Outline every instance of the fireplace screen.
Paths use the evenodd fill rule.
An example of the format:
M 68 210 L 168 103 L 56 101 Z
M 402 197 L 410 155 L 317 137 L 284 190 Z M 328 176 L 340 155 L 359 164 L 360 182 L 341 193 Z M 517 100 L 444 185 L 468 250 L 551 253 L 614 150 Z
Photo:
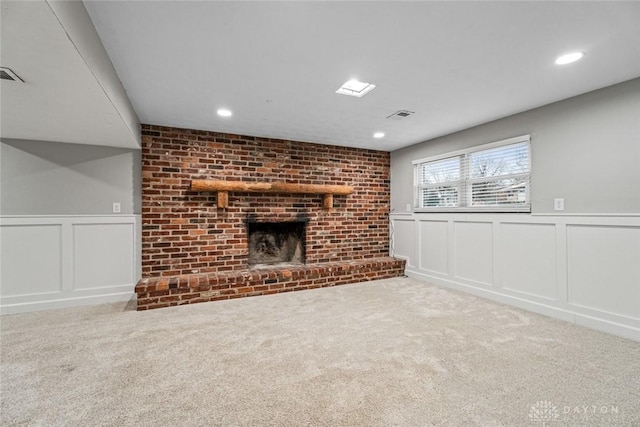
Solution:
M 249 266 L 254 267 L 264 265 L 287 264 L 304 264 L 305 254 L 305 230 L 306 222 L 288 222 L 270 223 L 248 222 L 248 234 L 249 254 L 248 258 Z

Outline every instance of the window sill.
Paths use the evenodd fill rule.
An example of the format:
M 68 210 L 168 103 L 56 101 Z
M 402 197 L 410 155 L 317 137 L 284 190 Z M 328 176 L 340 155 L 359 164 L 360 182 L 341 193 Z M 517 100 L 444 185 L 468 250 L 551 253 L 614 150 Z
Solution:
M 507 208 L 502 207 L 489 207 L 480 209 L 478 208 L 415 208 L 414 211 L 416 213 L 525 213 L 530 214 L 532 209 L 528 206 L 526 207 L 515 208 L 511 207 Z

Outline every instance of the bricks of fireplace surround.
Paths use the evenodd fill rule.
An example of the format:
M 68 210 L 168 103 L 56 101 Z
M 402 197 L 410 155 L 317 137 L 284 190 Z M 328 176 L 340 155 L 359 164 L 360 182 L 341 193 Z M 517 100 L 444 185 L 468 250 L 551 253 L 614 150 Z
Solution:
M 332 286 L 404 275 L 404 261 L 389 258 L 390 154 L 383 151 L 337 146 L 142 124 L 142 278 L 136 286 L 139 310 Z M 305 266 L 249 269 L 247 221 L 251 219 L 260 222 L 290 222 L 304 217 L 307 223 L 305 234 Z M 353 194 L 334 197 L 333 209 L 323 209 L 322 196 L 313 194 L 229 193 L 229 208 L 218 210 L 216 193 L 191 191 L 190 184 L 193 179 L 208 179 L 249 182 L 270 182 L 353 186 Z
M 303 216 L 307 218 L 305 264 L 362 260 L 383 257 L 389 255 L 390 157 L 389 152 L 185 129 L 142 124 L 142 278 L 245 271 L 249 269 L 248 260 L 246 220 L 251 217 L 264 222 L 287 222 Z M 334 197 L 334 210 L 323 210 L 321 195 L 265 193 L 229 193 L 229 209 L 218 209 L 216 193 L 190 191 L 190 182 L 195 179 L 209 179 L 248 182 L 279 182 L 303 184 L 348 185 L 354 188 L 353 194 Z
M 262 268 L 256 270 L 184 275 L 165 277 L 142 278 L 134 289 L 137 295 L 137 310 L 144 310 L 203 302 L 225 300 L 251 296 L 264 295 L 349 284 L 400 276 L 404 274 L 405 260 L 388 257 L 344 262 L 335 262 L 289 267 Z

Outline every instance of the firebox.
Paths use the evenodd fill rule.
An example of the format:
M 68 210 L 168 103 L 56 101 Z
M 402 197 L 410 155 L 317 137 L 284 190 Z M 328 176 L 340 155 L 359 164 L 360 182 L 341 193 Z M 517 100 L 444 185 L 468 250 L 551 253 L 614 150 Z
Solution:
M 248 239 L 248 259 L 249 267 L 253 268 L 257 268 L 261 266 L 272 266 L 282 264 L 305 264 L 305 232 L 307 219 L 285 222 L 259 222 L 247 221 Z

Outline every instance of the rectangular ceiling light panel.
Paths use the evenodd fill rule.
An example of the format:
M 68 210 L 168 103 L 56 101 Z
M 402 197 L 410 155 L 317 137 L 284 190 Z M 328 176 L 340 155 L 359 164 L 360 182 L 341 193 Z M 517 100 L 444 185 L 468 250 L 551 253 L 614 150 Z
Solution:
M 360 98 L 375 88 L 375 85 L 369 83 L 361 82 L 354 80 L 349 80 L 340 87 L 335 93 L 346 95 L 353 96 Z

